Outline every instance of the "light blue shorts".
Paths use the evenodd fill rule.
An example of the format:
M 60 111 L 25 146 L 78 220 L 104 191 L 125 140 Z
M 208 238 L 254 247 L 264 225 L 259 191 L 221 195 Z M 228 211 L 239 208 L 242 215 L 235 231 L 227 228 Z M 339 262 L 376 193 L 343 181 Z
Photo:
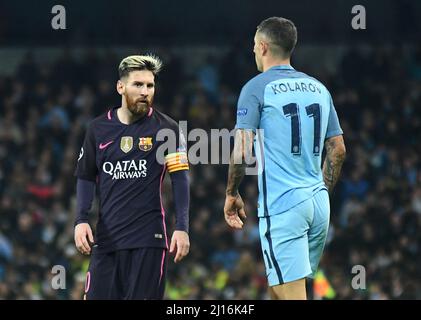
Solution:
M 276 215 L 259 218 L 259 226 L 261 242 L 263 254 L 269 286 L 273 286 L 301 279 L 307 277 L 313 277 L 316 271 L 325 245 L 329 225 L 330 207 L 328 193 L 324 188 L 316 193 L 313 197 L 300 203 L 289 210 Z

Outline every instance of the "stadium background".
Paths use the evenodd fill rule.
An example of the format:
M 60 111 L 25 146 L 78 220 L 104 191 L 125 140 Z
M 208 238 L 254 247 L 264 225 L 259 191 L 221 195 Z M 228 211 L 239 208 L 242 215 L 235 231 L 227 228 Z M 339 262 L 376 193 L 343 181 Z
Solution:
M 67 11 L 67 30 L 55 31 L 50 26 L 52 1 L 33 3 L 21 1 L 0 1 L 0 299 L 81 299 L 83 292 L 84 276 L 89 260 L 76 252 L 73 242 L 73 223 L 75 212 L 75 180 L 73 172 L 87 121 L 120 102 L 115 89 L 118 62 L 125 56 L 142 52 L 154 52 L 162 57 L 166 66 L 159 78 L 155 106 L 178 120 L 187 120 L 190 129 L 233 128 L 235 120 L 235 105 L 241 86 L 256 73 L 252 49 L 252 40 L 256 25 L 264 18 L 275 15 L 291 18 L 298 27 L 299 39 L 292 66 L 318 78 L 330 89 L 343 127 L 348 154 L 340 181 L 332 198 L 331 228 L 321 267 L 325 277 L 316 285 L 323 290 L 323 279 L 328 279 L 331 290 L 326 291 L 323 298 L 348 299 L 421 299 L 420 249 L 421 241 L 421 47 L 419 43 L 421 4 L 415 1 L 323 1 L 323 6 L 310 1 L 294 1 L 281 4 L 277 1 L 159 1 L 88 2 L 61 1 Z M 169 263 L 166 297 L 170 299 L 268 299 L 255 215 L 257 191 L 254 179 L 247 177 L 242 189 L 249 217 L 244 230 L 235 233 L 225 225 L 222 212 L 227 165 L 192 165 L 190 255 L 180 264 Z M 367 30 L 354 31 L 351 27 L 351 7 L 362 3 L 367 11 Z M 67 290 L 52 290 L 52 265 L 64 265 L 67 271 Z M 354 290 L 351 286 L 353 265 L 363 265 L 367 272 L 367 290 Z M 165 206 L 173 219 L 170 184 L 166 179 Z

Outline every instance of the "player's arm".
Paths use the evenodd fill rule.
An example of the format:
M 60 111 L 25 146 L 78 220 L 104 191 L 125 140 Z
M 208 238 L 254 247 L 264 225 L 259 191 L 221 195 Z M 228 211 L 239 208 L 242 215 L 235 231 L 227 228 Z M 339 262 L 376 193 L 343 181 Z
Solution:
M 93 244 L 94 242 L 93 234 L 90 226 L 88 222 L 88 212 L 90 211 L 94 197 L 95 189 L 95 182 L 78 178 L 77 183 L 76 189 L 77 207 L 75 223 L 75 231 L 74 236 L 75 244 L 79 251 L 84 254 L 89 254 L 91 250 L 90 243 Z
M 165 161 L 170 177 L 172 184 L 172 192 L 174 201 L 176 217 L 176 223 L 175 230 L 172 236 L 170 247 L 170 252 L 172 253 L 176 251 L 174 262 L 180 262 L 189 252 L 190 245 L 188 232 L 189 230 L 189 213 L 190 191 L 189 166 L 185 142 L 184 142 L 182 147 L 177 148 L 176 152 L 171 153 L 165 156 Z
M 345 159 L 346 151 L 343 136 L 343 132 L 340 126 L 338 117 L 332 99 L 329 94 L 330 112 L 329 111 L 328 125 L 325 140 L 326 157 L 323 166 L 323 178 L 326 185 L 328 189 L 329 193 L 332 193 L 333 189 L 337 182 L 341 171 L 342 165 Z
M 234 148 L 232 153 L 228 171 L 228 178 L 226 192 L 226 199 L 224 209 L 225 218 L 227 223 L 234 228 L 242 228 L 243 223 L 239 216 L 245 219 L 246 215 L 244 208 L 244 204 L 239 193 L 239 187 L 244 176 L 247 165 L 252 157 L 254 134 L 252 130 L 242 129 L 237 129 L 234 141 Z
M 228 195 L 235 196 L 238 194 L 238 189 L 241 182 L 245 174 L 245 170 L 250 159 L 252 159 L 252 153 L 254 137 L 254 134 L 252 130 L 241 129 L 237 129 L 236 132 L 234 142 L 234 147 L 233 151 L 231 155 L 230 163 L 228 173 L 228 179 L 226 192 Z
M 328 138 L 325 142 L 326 156 L 323 166 L 323 178 L 326 185 L 330 193 L 332 193 L 333 189 L 337 182 L 341 171 L 342 165 L 345 159 L 346 154 L 346 150 L 342 134 Z
M 94 242 L 92 230 L 88 222 L 88 213 L 90 210 L 94 197 L 97 172 L 96 161 L 96 157 L 95 140 L 92 126 L 89 126 L 87 130 L 83 144 L 79 156 L 75 173 L 77 177 L 76 193 L 77 209 L 75 222 L 74 239 L 76 247 L 82 254 L 90 254 L 91 250 L 91 246 Z
M 263 89 L 262 84 L 252 80 L 247 83 L 241 91 L 237 106 L 236 134 L 234 140 L 234 148 L 231 157 L 228 173 L 228 178 L 226 192 L 226 196 L 224 208 L 224 216 L 227 224 L 233 228 L 242 228 L 243 224 L 242 218 L 246 218 L 243 201 L 239 193 L 239 186 L 245 174 L 247 164 L 251 163 L 252 154 L 254 137 L 254 133 L 259 126 L 260 120 L 260 110 L 262 105 L 263 95 Z

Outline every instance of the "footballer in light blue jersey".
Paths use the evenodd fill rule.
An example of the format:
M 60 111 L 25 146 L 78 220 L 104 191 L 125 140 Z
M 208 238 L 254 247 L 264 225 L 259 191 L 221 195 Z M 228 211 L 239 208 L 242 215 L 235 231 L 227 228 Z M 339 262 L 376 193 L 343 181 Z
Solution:
M 238 192 L 238 188 L 245 173 L 245 161 L 250 155 L 254 146 L 259 168 L 258 184 L 259 188 L 258 210 L 261 245 L 271 297 L 277 299 L 306 299 L 305 278 L 315 276 L 324 247 L 329 224 L 330 209 L 328 192 L 331 192 L 338 179 L 345 156 L 345 148 L 338 118 L 330 93 L 322 83 L 302 72 L 295 70 L 290 63 L 290 57 L 297 41 L 297 32 L 294 24 L 288 19 L 273 17 L 263 21 L 258 27 L 254 40 L 254 51 L 258 70 L 262 72 L 244 85 L 238 101 L 235 144 L 229 169 L 224 215 L 227 223 L 234 228 L 242 228 L 244 222 L 240 219 L 245 217 L 244 204 Z M 322 166 L 322 154 L 326 146 L 326 158 Z
M 310 198 L 321 189 L 326 189 L 323 179 L 321 167 L 322 152 L 325 139 L 342 134 L 337 115 L 329 91 L 317 80 L 301 72 L 296 71 L 289 65 L 275 66 L 253 78 L 243 87 L 238 101 L 236 129 L 263 129 L 262 133 L 256 136 L 255 147 L 257 158 L 263 170 L 259 176 L 259 195 L 258 216 L 262 217 L 279 214 Z

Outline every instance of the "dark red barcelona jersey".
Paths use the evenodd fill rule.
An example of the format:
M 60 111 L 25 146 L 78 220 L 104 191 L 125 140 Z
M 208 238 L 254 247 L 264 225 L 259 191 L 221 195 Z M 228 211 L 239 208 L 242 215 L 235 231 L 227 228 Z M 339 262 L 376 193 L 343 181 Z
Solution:
M 189 169 L 186 152 L 185 139 L 181 137 L 178 124 L 171 118 L 155 109 L 151 108 L 146 116 L 129 125 L 124 124 L 117 118 L 118 106 L 91 121 L 87 129 L 83 145 L 81 149 L 75 173 L 78 178 L 88 180 L 95 181 L 100 203 L 98 220 L 95 239 L 96 248 L 97 252 L 108 252 L 117 250 L 144 247 L 159 247 L 168 248 L 167 232 L 165 222 L 165 212 L 162 205 L 161 190 L 165 173 Z M 172 133 L 176 143 L 168 143 L 169 139 L 157 139 L 158 131 L 163 130 Z M 158 160 L 163 149 L 163 160 Z

